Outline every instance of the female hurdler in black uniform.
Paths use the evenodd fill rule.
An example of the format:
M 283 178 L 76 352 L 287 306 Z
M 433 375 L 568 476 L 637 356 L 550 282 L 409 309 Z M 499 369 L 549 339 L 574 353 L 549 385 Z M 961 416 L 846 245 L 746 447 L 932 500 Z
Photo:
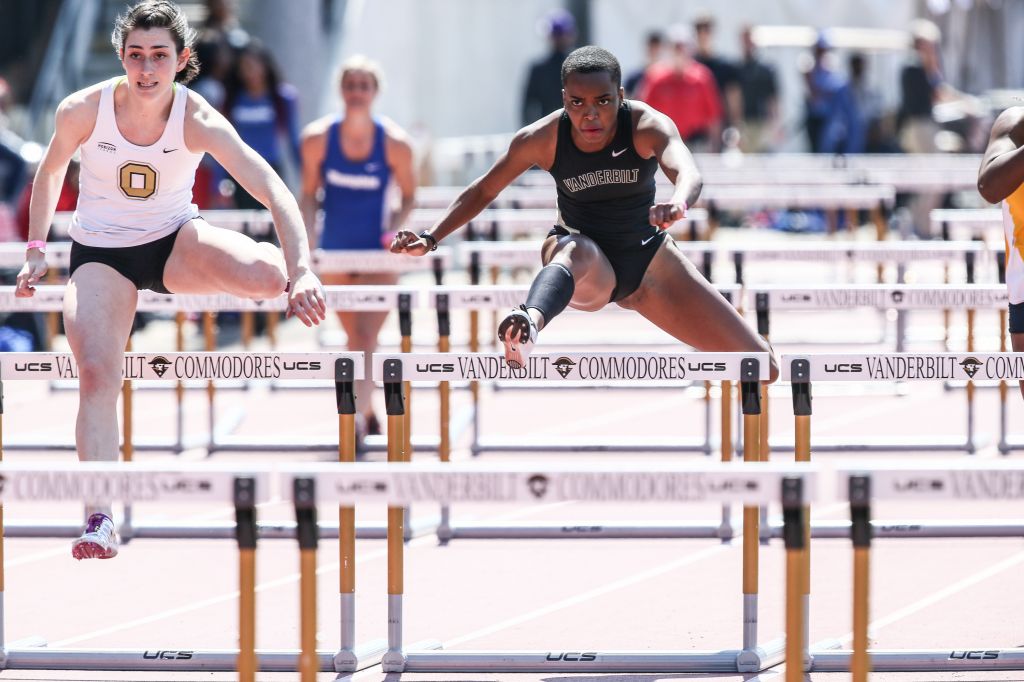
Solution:
M 767 342 L 758 336 L 723 297 L 704 279 L 663 230 L 682 217 L 699 196 L 703 181 L 671 120 L 643 103 L 624 100 L 619 63 L 609 51 L 589 45 L 569 54 L 562 67 L 563 108 L 518 131 L 506 152 L 488 172 L 463 191 L 433 228 L 418 235 L 406 230 L 397 233 L 390 250 L 421 256 L 488 206 L 507 185 L 534 165 L 548 170 L 556 180 L 558 196 L 558 220 L 541 247 L 544 266 L 532 283 L 525 304 L 505 317 L 498 329 L 509 366 L 522 366 L 536 339 L 537 333 L 567 306 L 594 312 L 612 301 L 636 311 L 674 337 L 700 351 L 745 352 L 771 352 Z M 659 165 L 676 188 L 669 202 L 655 203 L 654 173 Z M 776 360 L 771 358 L 771 381 L 778 375 Z

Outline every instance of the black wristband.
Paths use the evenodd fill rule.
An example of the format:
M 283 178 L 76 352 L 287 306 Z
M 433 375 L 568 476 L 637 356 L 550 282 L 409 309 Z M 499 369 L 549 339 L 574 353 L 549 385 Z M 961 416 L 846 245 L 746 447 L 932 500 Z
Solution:
M 418 235 L 420 239 L 429 240 L 431 247 L 430 245 L 429 251 L 435 251 L 438 247 L 438 240 L 431 234 L 426 231 L 423 231 Z

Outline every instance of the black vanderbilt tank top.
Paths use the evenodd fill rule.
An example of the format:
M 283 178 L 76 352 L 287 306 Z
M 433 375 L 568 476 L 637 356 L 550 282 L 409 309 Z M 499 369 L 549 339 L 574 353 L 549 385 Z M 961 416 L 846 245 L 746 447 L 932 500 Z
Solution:
M 583 152 L 577 148 L 571 137 L 571 121 L 564 111 L 559 123 L 555 160 L 549 171 L 556 181 L 560 223 L 607 244 L 637 244 L 636 235 L 649 235 L 656 231 L 649 223 L 649 210 L 653 203 L 655 194 L 654 175 L 658 166 L 656 158 L 644 159 L 637 153 L 633 144 L 632 112 L 626 100 L 618 111 L 616 131 L 612 143 L 597 152 Z

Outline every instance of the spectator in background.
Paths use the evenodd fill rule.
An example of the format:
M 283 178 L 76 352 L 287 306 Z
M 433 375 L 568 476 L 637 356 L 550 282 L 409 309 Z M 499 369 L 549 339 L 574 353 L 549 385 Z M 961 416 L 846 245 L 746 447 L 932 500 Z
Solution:
M 867 58 L 863 53 L 855 52 L 850 55 L 848 63 L 850 86 L 854 101 L 860 114 L 864 129 L 864 145 L 862 151 L 868 153 L 893 153 L 899 151 L 893 140 L 891 117 L 887 120 L 885 114 L 883 97 L 879 89 L 871 85 L 867 72 Z
M 238 52 L 250 42 L 250 36 L 241 26 L 237 16 L 237 0 L 206 0 L 207 16 L 200 32 L 203 38 L 216 40 L 234 52 Z
M 664 35 L 659 31 L 655 30 L 648 33 L 646 41 L 646 61 L 644 66 L 636 70 L 625 78 L 623 85 L 627 98 L 636 98 L 641 89 L 645 73 L 654 65 L 661 61 L 664 39 Z
M 638 98 L 669 117 L 675 124 L 682 139 L 692 151 L 719 151 L 721 143 L 722 110 L 717 88 L 711 71 L 691 57 L 693 37 L 689 27 L 684 25 L 674 25 L 668 32 L 671 54 L 670 60 L 652 66 L 645 77 Z
M 914 59 L 901 70 L 901 95 L 898 124 L 900 143 L 904 151 L 911 153 L 936 152 L 935 136 L 940 130 L 933 116 L 933 105 L 945 98 L 946 88 L 938 53 L 938 45 L 941 35 L 937 25 L 923 19 L 914 21 L 911 27 L 912 44 L 915 54 Z
M 265 159 L 280 176 L 284 165 L 283 140 L 296 168 L 301 167 L 297 104 L 297 94 L 293 87 L 283 82 L 277 65 L 269 51 L 256 41 L 251 41 L 240 53 L 228 77 L 225 89 L 224 113 L 244 142 Z M 236 209 L 262 209 L 263 205 L 247 193 L 239 183 L 235 183 L 234 198 Z
M 807 87 L 806 104 L 806 127 L 812 153 L 855 153 L 863 150 L 863 126 L 848 80 L 834 69 L 830 57 L 832 45 L 826 33 L 821 32 L 813 46 L 813 64 L 804 74 Z
M 772 151 L 779 137 L 779 115 L 777 78 L 773 68 L 758 58 L 750 26 L 744 26 L 740 33 L 740 38 L 743 56 L 738 66 L 738 76 L 743 108 L 743 114 L 740 126 L 740 149 L 746 153 L 762 153 Z
M 569 53 L 574 48 L 576 39 L 576 25 L 572 13 L 559 9 L 549 14 L 544 21 L 551 50 L 547 56 L 531 64 L 528 75 L 521 110 L 521 120 L 524 125 L 562 107 L 561 84 L 561 72 L 562 64 Z
M 714 77 L 720 99 L 724 106 L 723 126 L 735 126 L 742 119 L 743 103 L 737 67 L 729 61 L 715 54 L 713 47 L 714 19 L 710 14 L 700 14 L 693 23 L 696 40 L 695 59 L 709 69 Z

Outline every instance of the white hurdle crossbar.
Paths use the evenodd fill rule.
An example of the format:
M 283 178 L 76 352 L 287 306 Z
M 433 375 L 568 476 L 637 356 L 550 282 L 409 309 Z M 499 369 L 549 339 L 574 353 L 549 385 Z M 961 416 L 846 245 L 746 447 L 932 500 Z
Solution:
M 400 518 L 401 505 L 417 502 L 454 503 L 545 503 L 567 500 L 607 503 L 650 502 L 716 502 L 751 506 L 782 502 L 791 546 L 787 545 L 787 602 L 799 596 L 793 589 L 800 582 L 801 562 L 790 557 L 802 551 L 804 517 L 800 509 L 814 496 L 816 480 L 813 470 L 797 465 L 759 465 L 756 470 L 737 464 L 709 463 L 648 468 L 626 465 L 548 466 L 510 465 L 494 466 L 478 462 L 469 465 L 445 464 L 359 465 L 345 469 L 323 465 L 298 466 L 287 473 L 295 479 L 286 489 L 313 491 L 311 497 L 321 503 L 351 504 L 361 502 L 388 504 L 389 514 Z M 741 672 L 762 670 L 781 661 L 784 645 L 771 649 L 755 646 L 723 651 L 592 651 L 580 656 L 554 655 L 557 646 L 543 652 L 469 651 L 425 651 L 403 645 L 404 560 L 398 525 L 388 545 L 388 650 L 381 663 L 386 672 L 447 672 L 466 671 L 511 672 L 597 671 L 606 672 Z M 787 633 L 802 632 L 800 608 L 787 608 Z

